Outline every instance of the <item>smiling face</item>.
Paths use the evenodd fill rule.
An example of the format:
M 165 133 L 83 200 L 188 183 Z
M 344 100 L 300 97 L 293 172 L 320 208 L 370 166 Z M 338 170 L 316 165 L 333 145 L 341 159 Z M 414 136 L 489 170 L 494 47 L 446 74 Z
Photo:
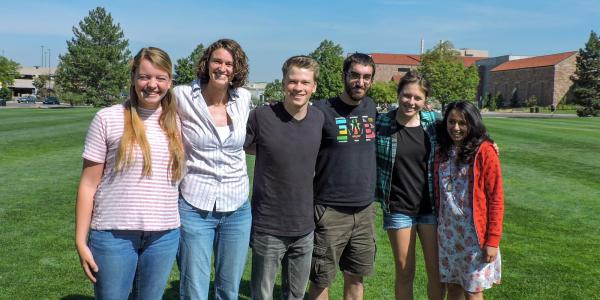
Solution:
M 168 91 L 171 86 L 171 79 L 168 72 L 154 65 L 147 59 L 143 59 L 140 64 L 135 73 L 134 82 L 135 91 L 138 97 L 139 105 L 144 108 L 151 109 L 157 109 L 161 101 Z
M 224 48 L 221 48 L 214 50 L 208 62 L 208 72 L 209 84 L 216 84 L 222 86 L 226 85 L 228 86 L 233 78 L 234 74 L 234 65 L 233 58 L 230 52 Z
M 362 100 L 366 95 L 371 86 L 373 78 L 373 67 L 356 63 L 350 67 L 345 75 L 344 84 L 345 93 L 346 93 L 352 101 L 358 102 Z
M 456 146 L 460 146 L 468 134 L 469 129 L 469 125 L 468 125 L 464 115 L 462 112 L 456 109 L 452 109 L 448 114 L 448 117 L 446 123 L 447 131 L 451 139 Z
M 405 119 L 409 120 L 418 116 L 418 114 L 426 104 L 426 95 L 420 86 L 416 83 L 409 83 L 402 88 L 398 95 L 398 114 Z
M 293 66 L 288 70 L 287 74 L 282 83 L 285 94 L 285 102 L 291 104 L 297 108 L 302 108 L 307 106 L 311 96 L 316 90 L 317 84 L 314 78 L 314 71 L 309 69 Z

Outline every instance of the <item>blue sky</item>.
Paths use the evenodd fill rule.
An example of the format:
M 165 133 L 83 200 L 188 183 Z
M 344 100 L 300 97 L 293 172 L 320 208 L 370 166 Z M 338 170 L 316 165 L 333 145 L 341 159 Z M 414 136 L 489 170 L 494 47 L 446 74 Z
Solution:
M 148 1 L 78 1 L 2 0 L 0 16 L 0 53 L 24 66 L 41 65 L 41 46 L 51 49 L 51 65 L 56 66 L 58 54 L 66 52 L 66 41 L 72 38 L 72 29 L 96 6 L 104 6 L 123 30 L 133 53 L 145 46 L 157 46 L 167 51 L 174 60 L 188 55 L 198 43 L 208 44 L 222 37 L 233 38 L 240 43 L 249 57 L 251 81 L 269 81 L 280 77 L 280 66 L 288 56 L 311 53 L 324 38 L 341 45 L 346 53 L 352 52 L 419 53 L 420 39 L 424 38 L 426 50 L 440 40 L 450 40 L 456 47 L 488 50 L 491 56 L 507 55 L 541 55 L 576 50 L 584 46 L 591 30 L 600 31 L 600 1 L 593 0 L 449 1 L 385 0 L 359 1 L 349 0 L 343 1 L 309 0 L 289 2 L 285 1 Z

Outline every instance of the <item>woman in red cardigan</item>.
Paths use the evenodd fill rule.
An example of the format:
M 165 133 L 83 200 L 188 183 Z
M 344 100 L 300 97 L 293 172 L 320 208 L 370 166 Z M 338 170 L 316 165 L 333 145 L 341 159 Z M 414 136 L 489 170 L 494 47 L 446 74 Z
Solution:
M 483 290 L 501 282 L 501 264 L 499 244 L 501 238 L 504 201 L 500 163 L 497 153 L 483 123 L 478 109 L 470 102 L 461 101 L 449 104 L 438 134 L 439 146 L 434 165 L 434 178 L 436 206 L 438 217 L 439 267 L 441 281 L 447 284 L 448 299 L 462 299 L 463 295 L 468 299 L 483 299 Z

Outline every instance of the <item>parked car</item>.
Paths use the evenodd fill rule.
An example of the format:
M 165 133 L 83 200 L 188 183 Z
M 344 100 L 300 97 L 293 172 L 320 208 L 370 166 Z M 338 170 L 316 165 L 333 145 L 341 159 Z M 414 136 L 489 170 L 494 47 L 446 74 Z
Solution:
M 37 97 L 30 95 L 32 96 L 23 96 L 18 98 L 17 101 L 19 103 L 35 103 L 37 99 L 35 98 Z
M 57 97 L 49 96 L 44 99 L 43 104 L 60 104 L 59 99 Z
M 0 106 L 6 106 L 6 100 L 1 98 L 0 99 Z

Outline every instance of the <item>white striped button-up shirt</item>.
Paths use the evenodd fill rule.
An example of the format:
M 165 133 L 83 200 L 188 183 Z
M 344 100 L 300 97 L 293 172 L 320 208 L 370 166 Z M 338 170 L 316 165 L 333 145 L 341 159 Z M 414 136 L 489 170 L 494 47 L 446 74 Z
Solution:
M 231 132 L 225 139 L 221 140 L 202 94 L 200 84 L 197 80 L 190 85 L 177 86 L 173 89 L 177 98 L 179 115 L 181 119 L 183 139 L 187 158 L 187 172 L 180 184 L 180 193 L 187 202 L 198 209 L 209 211 L 227 212 L 236 210 L 247 201 L 249 190 L 245 153 L 243 147 L 246 131 L 246 125 L 250 107 L 251 96 L 247 90 L 240 88 L 230 90 L 230 99 L 226 106 L 227 114 L 232 121 Z

